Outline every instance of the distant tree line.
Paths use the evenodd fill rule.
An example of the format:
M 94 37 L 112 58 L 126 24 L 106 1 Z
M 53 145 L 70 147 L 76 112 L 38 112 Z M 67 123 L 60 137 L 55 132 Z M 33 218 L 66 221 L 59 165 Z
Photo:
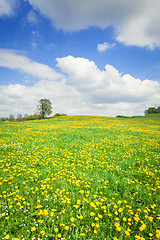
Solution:
M 160 113 L 160 105 L 158 108 L 152 107 L 150 107 L 146 110 L 144 112 L 145 115 L 152 114 Z
M 37 112 L 32 115 L 24 114 L 24 117 L 22 114 L 18 114 L 16 118 L 15 119 L 14 115 L 10 114 L 9 117 L 2 117 L 0 118 L 0 122 L 7 121 L 19 121 L 34 120 L 43 119 L 47 116 L 51 115 L 52 111 L 52 105 L 50 100 L 48 99 L 42 99 L 40 100 L 39 101 L 37 107 Z M 57 113 L 53 116 L 57 117 L 58 116 L 66 116 L 66 114 L 62 113 L 63 114 L 59 113 Z

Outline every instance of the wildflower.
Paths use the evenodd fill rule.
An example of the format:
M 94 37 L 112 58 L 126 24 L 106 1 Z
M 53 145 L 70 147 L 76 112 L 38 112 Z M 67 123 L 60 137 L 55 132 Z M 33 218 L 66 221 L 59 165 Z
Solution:
M 160 230 L 156 229 L 156 237 L 159 238 L 160 238 Z
M 75 220 L 74 216 L 73 218 L 72 216 L 70 219 L 71 222 L 74 222 Z
M 96 228 L 99 228 L 100 225 L 98 224 L 96 224 Z
M 65 224 L 61 223 L 60 225 L 61 227 L 65 227 Z
M 45 231 L 40 231 L 40 234 L 43 235 L 45 234 Z
M 92 212 L 91 211 L 90 216 L 94 216 L 95 214 L 96 213 Z
M 67 230 L 69 230 L 69 226 L 65 226 L 65 230 L 69 231 Z
M 79 219 L 81 219 L 82 221 L 83 218 L 82 214 L 81 216 L 80 214 Z
M 123 210 L 123 208 L 119 208 L 118 211 L 120 214 Z
M 36 231 L 36 227 L 33 227 L 32 229 L 32 233 L 34 231 Z
M 121 227 L 117 227 L 116 229 L 117 231 L 121 231 Z
M 53 230 L 57 233 L 59 230 L 60 229 L 56 228 Z
M 61 238 L 61 234 L 58 234 L 57 237 L 60 238 Z
M 10 237 L 11 236 L 7 235 L 6 234 L 5 239 L 9 239 Z
M 120 224 L 119 223 L 115 223 L 115 226 L 116 228 L 120 226 Z
M 125 231 L 125 233 L 127 236 L 131 236 L 130 235 L 129 231 Z
M 146 224 L 142 224 L 140 228 L 138 229 L 141 231 L 142 231 L 146 228 Z
M 80 236 L 84 237 L 85 235 L 85 233 L 80 233 Z
M 74 206 L 77 210 L 79 207 L 79 205 L 74 205 Z

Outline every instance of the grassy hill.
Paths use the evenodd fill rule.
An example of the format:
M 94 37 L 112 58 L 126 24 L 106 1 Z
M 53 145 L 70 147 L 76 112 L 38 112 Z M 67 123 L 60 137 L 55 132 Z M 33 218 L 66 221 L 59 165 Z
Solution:
M 0 152 L 1 162 L 0 181 L 1 221 L 0 236 L 4 239 L 73 239 L 100 239 L 128 240 L 137 239 L 156 239 L 160 238 L 159 223 L 159 209 L 160 201 L 159 194 L 160 184 L 159 180 L 160 132 L 159 114 L 131 118 L 114 118 L 90 116 L 72 116 L 56 117 L 48 119 L 31 121 L 0 123 Z

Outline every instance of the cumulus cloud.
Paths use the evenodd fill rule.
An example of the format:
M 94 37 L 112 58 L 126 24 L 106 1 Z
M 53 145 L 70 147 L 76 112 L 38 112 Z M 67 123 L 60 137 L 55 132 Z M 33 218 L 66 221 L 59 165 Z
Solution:
M 5 15 L 9 16 L 13 14 L 13 12 L 15 5 L 15 0 L 0 0 L 0 17 L 7 16 Z
M 144 110 L 151 106 L 159 106 L 160 98 L 159 91 L 160 93 L 160 85 L 157 81 L 136 79 L 129 74 L 123 75 L 117 69 L 110 65 L 107 65 L 103 71 L 99 70 L 95 63 L 84 58 L 75 58 L 72 56 L 61 58 L 57 58 L 57 66 L 61 72 L 66 73 L 66 75 L 61 74 L 61 78 L 57 81 L 49 79 L 40 79 L 37 83 L 32 86 L 25 86 L 21 84 L 11 84 L 7 86 L 0 86 L 0 116 L 9 116 L 9 114 L 14 114 L 15 116 L 19 113 L 25 114 L 26 113 L 31 114 L 35 111 L 39 99 L 44 98 L 49 98 L 53 104 L 53 114 L 59 112 L 69 114 L 87 114 L 109 116 L 115 116 L 119 114 L 128 115 L 143 114 Z
M 115 30 L 116 34 L 116 39 L 121 42 L 127 45 L 134 45 L 142 47 L 144 46 L 148 46 L 153 49 L 156 46 L 160 46 L 160 30 L 159 26 L 160 18 L 160 0 L 140 0 L 142 1 L 136 0 L 129 1 L 127 0 L 85 0 L 87 1 L 72 0 L 68 1 L 64 0 L 56 1 L 58 0 L 45 0 L 47 1 L 39 0 L 29 0 L 33 7 L 40 10 L 43 15 L 50 19 L 55 27 L 67 31 L 75 31 L 87 28 L 91 26 L 97 26 L 104 29 L 109 26 L 113 26 Z
M 112 48 L 116 45 L 114 44 L 110 44 L 106 42 L 102 43 L 104 44 L 98 44 L 97 49 L 99 52 L 103 52 L 110 48 Z
M 48 66 L 37 62 L 35 62 L 25 56 L 21 55 L 20 52 L 13 50 L 0 49 L 0 66 L 5 67 L 12 69 L 17 69 L 25 73 L 41 78 L 52 80 L 62 77 L 62 75 L 54 70 Z
M 104 104 L 106 103 L 131 102 L 133 103 L 151 100 L 153 96 L 160 100 L 159 92 L 160 90 L 160 85 L 157 81 L 135 79 L 130 74 L 124 75 L 120 74 L 119 71 L 110 65 L 106 65 L 105 71 L 100 71 L 94 62 L 87 59 L 81 58 L 75 58 L 72 56 L 61 58 L 57 58 L 57 65 L 61 70 L 61 71 L 65 73 L 69 76 L 66 80 L 66 84 L 74 86 L 76 90 L 82 93 L 86 93 L 87 95 L 93 103 L 97 103 Z

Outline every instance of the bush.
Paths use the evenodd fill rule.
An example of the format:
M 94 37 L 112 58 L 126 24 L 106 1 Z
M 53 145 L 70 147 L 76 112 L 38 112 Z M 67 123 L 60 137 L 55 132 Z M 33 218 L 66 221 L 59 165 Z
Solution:
M 36 120 L 40 119 L 40 115 L 35 114 L 33 115 L 29 115 L 27 118 L 27 120 Z
M 60 116 L 66 116 L 68 115 L 63 113 L 61 114 L 62 113 L 57 113 L 53 116 L 55 117 Z

